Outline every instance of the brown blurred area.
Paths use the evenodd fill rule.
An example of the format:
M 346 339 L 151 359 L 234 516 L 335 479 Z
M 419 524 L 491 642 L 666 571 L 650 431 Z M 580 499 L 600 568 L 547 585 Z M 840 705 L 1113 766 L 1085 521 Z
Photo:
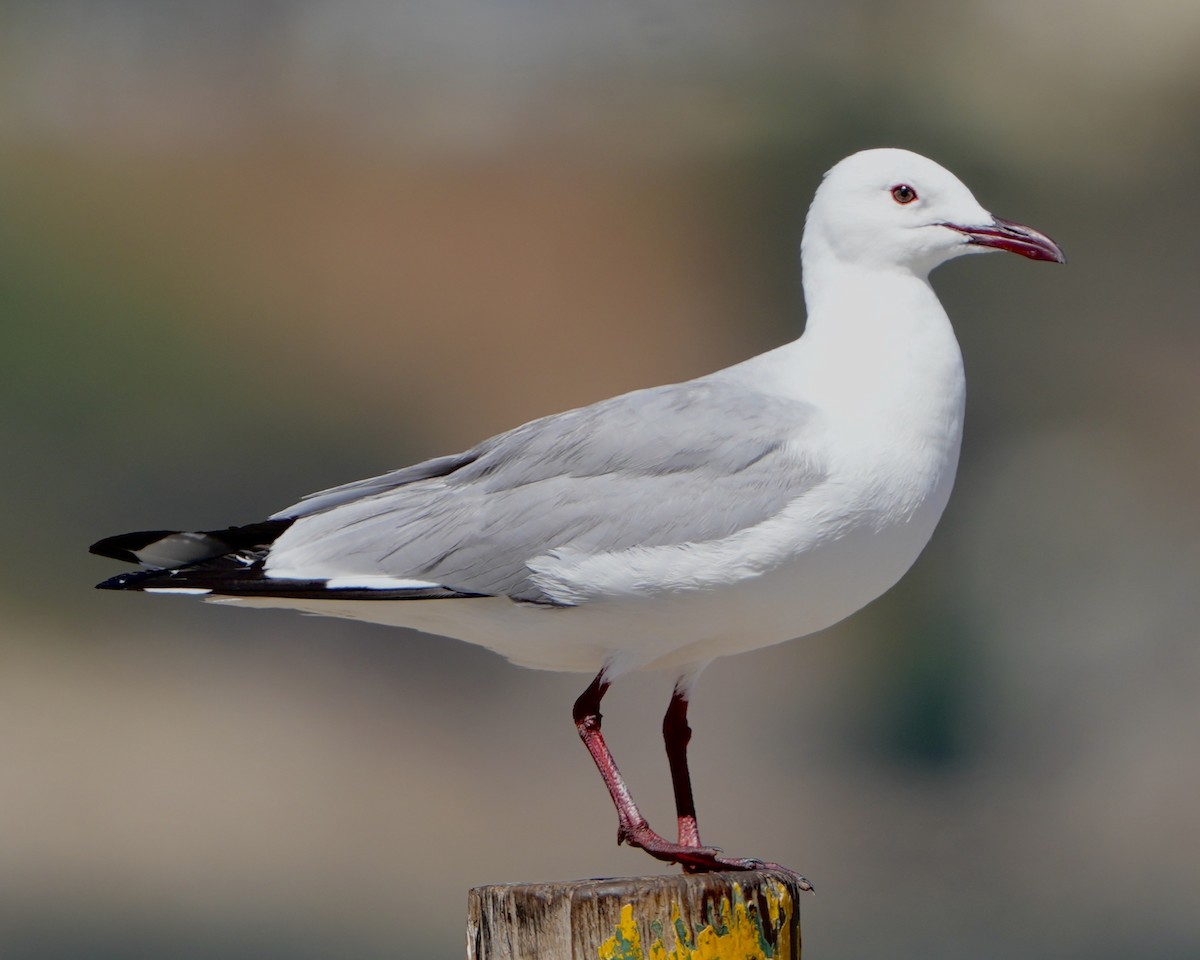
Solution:
M 1186 957 L 1200 953 L 1200 884 L 1194 810 L 1200 790 L 1200 469 L 1195 170 L 1200 159 L 1200 8 L 1165 1 L 1040 4 L 623 2 L 593 7 L 536 1 L 170 3 L 53 1 L 0 7 L 0 491 L 6 500 L 0 644 L 0 957 L 459 957 L 467 887 L 479 883 L 648 872 L 649 858 L 614 846 L 615 817 L 569 719 L 586 677 L 525 672 L 456 642 L 356 624 L 91 591 L 115 567 L 85 553 L 89 541 L 127 529 L 251 522 L 312 490 L 459 448 L 531 417 L 729 364 L 798 334 L 803 318 L 796 254 L 805 207 L 824 169 L 852 150 L 889 143 L 925 152 L 961 175 L 988 209 L 1048 231 L 1071 258 L 1063 270 L 1001 256 L 951 265 L 933 277 L 964 344 L 970 396 L 963 466 L 953 502 L 930 548 L 898 589 L 856 618 L 813 638 L 713 665 L 693 706 L 693 763 L 705 839 L 802 868 L 821 892 L 803 904 L 806 947 L 821 958 Z M 644 675 L 619 685 L 605 702 L 612 747 L 652 822 L 670 823 L 670 791 L 656 731 L 672 678 Z

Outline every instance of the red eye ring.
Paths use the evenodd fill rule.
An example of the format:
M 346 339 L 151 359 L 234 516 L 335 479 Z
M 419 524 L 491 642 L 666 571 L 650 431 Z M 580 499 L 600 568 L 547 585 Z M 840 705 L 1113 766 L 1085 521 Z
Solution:
M 917 193 L 910 185 L 902 183 L 895 186 L 891 189 L 891 196 L 898 204 L 905 205 L 910 203 L 918 199 Z

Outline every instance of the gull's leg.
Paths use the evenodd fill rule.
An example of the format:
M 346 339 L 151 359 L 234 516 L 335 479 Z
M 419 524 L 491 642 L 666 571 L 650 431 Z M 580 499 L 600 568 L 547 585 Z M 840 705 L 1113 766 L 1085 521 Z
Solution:
M 687 748 L 693 732 L 687 722 L 688 697 L 682 679 L 676 685 L 663 720 L 663 737 L 670 769 L 678 820 L 678 841 L 681 846 L 701 847 L 687 757 Z
M 603 738 L 601 727 L 600 703 L 609 686 L 602 670 L 576 702 L 573 713 L 577 729 L 608 789 L 618 814 L 618 842 L 641 848 L 655 858 L 667 862 L 679 862 L 688 872 L 703 872 L 719 870 L 749 870 L 766 869 L 784 872 L 796 877 L 801 889 L 812 889 L 808 881 L 786 868 L 759 860 L 723 857 L 716 848 L 670 842 L 652 830 L 638 809 Z
M 602 670 L 575 703 L 573 713 L 577 729 L 607 787 L 618 814 L 618 843 L 626 842 L 630 836 L 649 829 L 648 823 L 638 809 L 607 745 L 601 731 L 600 702 L 607 691 L 609 684 Z

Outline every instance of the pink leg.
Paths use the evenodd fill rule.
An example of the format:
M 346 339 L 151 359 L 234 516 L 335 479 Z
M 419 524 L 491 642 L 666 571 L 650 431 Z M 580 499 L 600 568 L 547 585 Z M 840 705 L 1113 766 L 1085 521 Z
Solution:
M 601 733 L 600 703 L 609 686 L 602 671 L 577 700 L 573 712 L 578 732 L 594 761 L 608 789 L 618 814 L 618 842 L 641 848 L 655 858 L 668 862 L 679 862 L 688 872 L 704 872 L 720 870 L 752 870 L 763 869 L 784 872 L 796 878 L 802 889 L 812 889 L 808 881 L 786 868 L 759 860 L 723 857 L 716 848 L 683 843 L 671 843 L 652 830 L 633 800 Z M 684 782 L 690 799 L 690 787 L 686 775 L 686 764 L 682 764 Z M 675 761 L 671 761 L 675 778 Z M 691 816 L 694 831 L 694 810 Z

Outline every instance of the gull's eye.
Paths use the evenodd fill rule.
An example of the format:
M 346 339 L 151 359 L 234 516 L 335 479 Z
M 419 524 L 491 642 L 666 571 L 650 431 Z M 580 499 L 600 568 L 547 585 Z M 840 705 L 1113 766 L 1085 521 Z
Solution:
M 909 184 L 899 184 L 891 189 L 891 195 L 896 202 L 902 205 L 909 204 L 917 199 L 917 193 Z

